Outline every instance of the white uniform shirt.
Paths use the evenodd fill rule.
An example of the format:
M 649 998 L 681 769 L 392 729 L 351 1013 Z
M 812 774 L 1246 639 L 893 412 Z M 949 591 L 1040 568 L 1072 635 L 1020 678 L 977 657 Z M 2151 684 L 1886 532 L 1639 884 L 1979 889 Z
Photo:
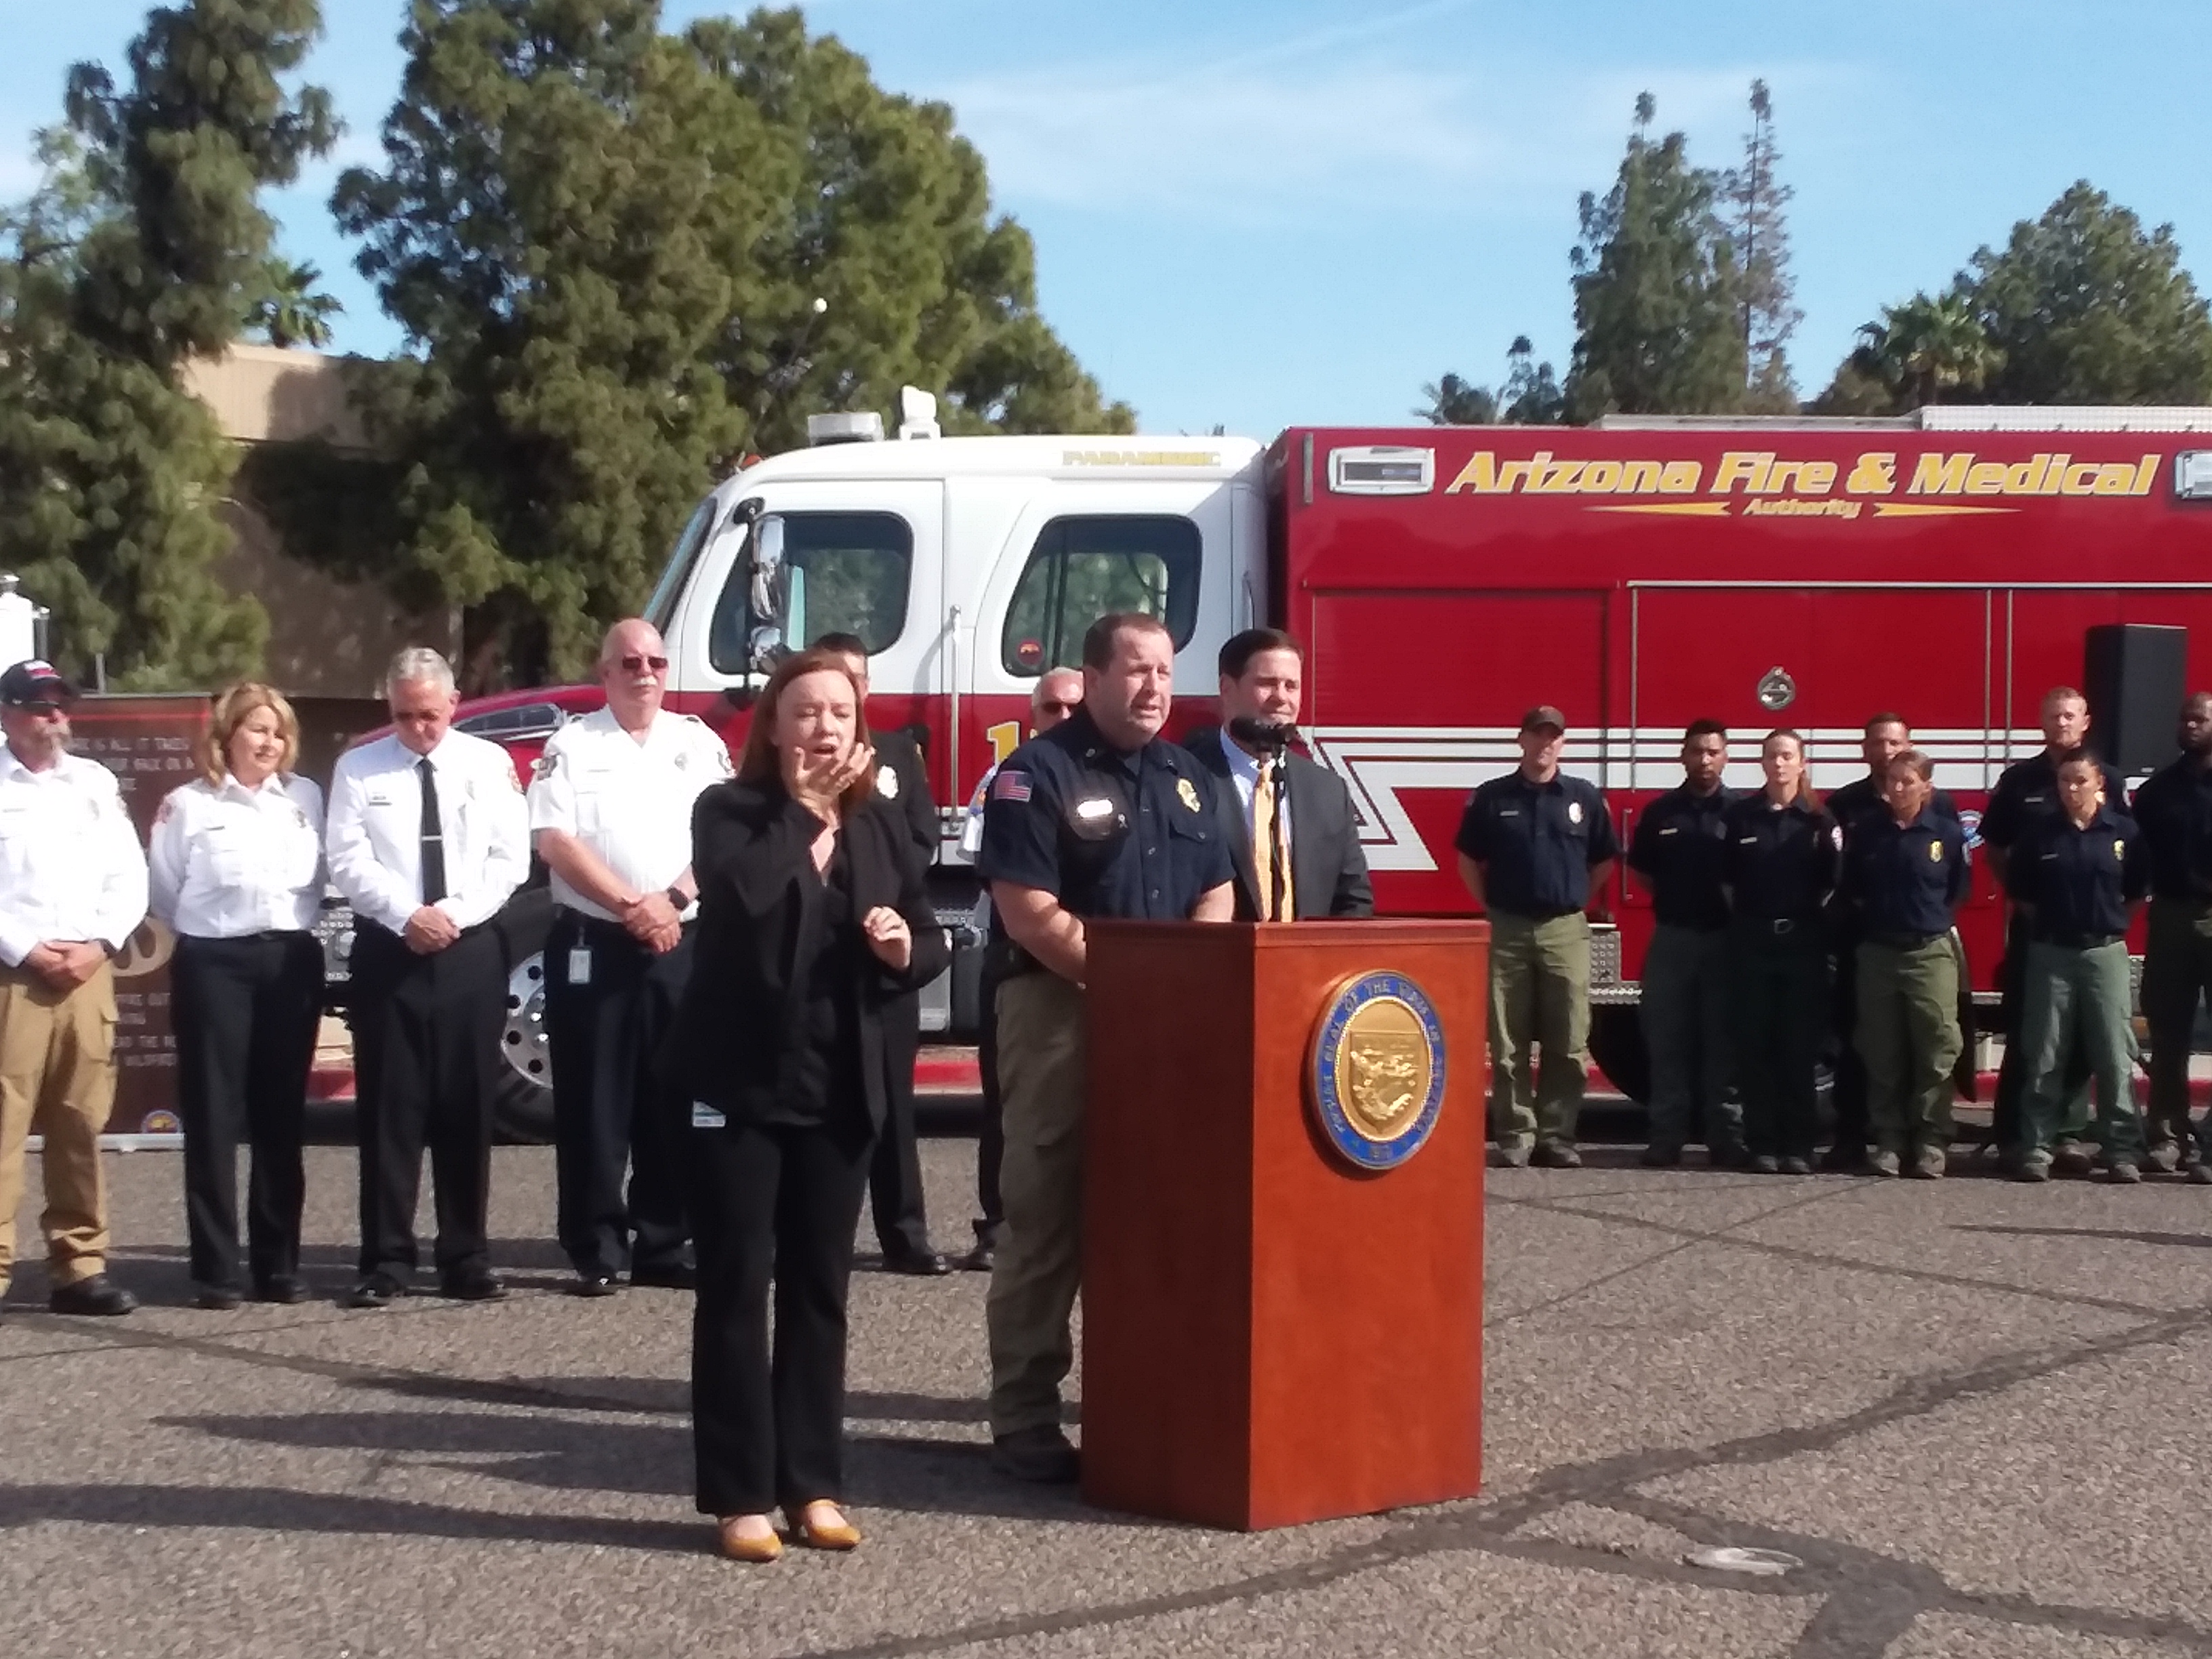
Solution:
M 97 941 L 120 951 L 147 913 L 147 864 L 113 774 L 97 762 L 65 753 L 52 768 L 35 772 L 23 766 L 12 750 L 0 745 L 0 961 L 15 967 L 40 943 Z
M 1224 727 L 1221 734 L 1221 744 L 1238 797 L 1248 833 L 1248 844 L 1257 847 L 1257 828 L 1255 817 L 1255 802 L 1261 762 L 1235 742 Z M 1282 847 L 1286 854 L 1294 842 L 1291 816 L 1295 804 L 1286 800 L 1282 816 Z
M 621 727 L 611 711 L 604 708 L 563 725 L 548 741 L 528 790 L 529 830 L 564 831 L 586 845 L 623 882 L 641 894 L 658 893 L 671 886 L 692 862 L 692 807 L 702 791 L 733 775 L 731 759 L 723 740 L 697 718 L 660 710 L 641 742 Z M 608 921 L 620 918 L 580 894 L 555 872 L 550 881 L 555 902 Z
M 307 931 L 315 924 L 323 890 L 323 799 L 320 789 L 306 777 L 275 774 L 251 790 L 228 775 L 219 785 L 199 779 L 179 787 L 162 802 L 149 849 L 152 913 L 179 934 L 212 939 L 238 938 L 266 931 Z
M 358 915 L 399 933 L 423 902 L 421 868 L 422 794 L 416 764 L 422 758 L 389 735 L 343 754 L 333 772 L 325 841 L 330 877 Z M 435 906 L 462 928 L 480 924 L 495 915 L 528 874 L 527 816 L 512 760 L 498 744 L 450 729 L 429 757 L 436 780 L 447 894 Z

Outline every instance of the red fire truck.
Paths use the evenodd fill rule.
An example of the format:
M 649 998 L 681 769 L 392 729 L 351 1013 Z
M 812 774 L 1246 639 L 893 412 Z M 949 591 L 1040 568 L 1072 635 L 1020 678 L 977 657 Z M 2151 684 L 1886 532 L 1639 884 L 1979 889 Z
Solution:
M 909 392 L 896 441 L 871 416 L 818 418 L 812 447 L 752 464 L 712 492 L 684 529 L 648 610 L 671 647 L 671 702 L 741 737 L 745 703 L 781 649 L 832 629 L 858 634 L 871 648 L 872 726 L 910 726 L 922 739 L 947 832 L 933 883 L 939 911 L 963 948 L 926 1006 L 928 1027 L 956 1035 L 973 1027 L 978 881 L 957 849 L 958 815 L 986 768 L 1019 742 L 1036 676 L 1075 659 L 1087 623 L 1109 608 L 1161 615 L 1177 644 L 1178 730 L 1214 719 L 1215 650 L 1234 631 L 1260 622 L 1282 625 L 1308 644 L 1306 729 L 1311 752 L 1349 785 L 1382 911 L 1438 915 L 1467 909 L 1449 844 L 1468 790 L 1515 764 L 1521 711 L 1548 702 L 1572 721 L 1565 764 L 1606 789 L 1626 836 L 1644 801 L 1674 782 L 1683 726 L 1711 715 L 1741 733 L 1729 781 L 1756 784 L 1755 738 L 1775 725 L 1802 731 L 1821 790 L 1858 776 L 1861 726 L 1875 711 L 1901 712 L 1970 818 L 2002 767 L 2038 748 L 2037 704 L 2052 684 L 2082 684 L 2091 629 L 2122 641 L 2086 686 L 2101 729 L 2138 734 L 2113 758 L 2138 775 L 2166 755 L 2191 636 L 2212 637 L 2212 410 L 1933 409 L 1890 420 L 1610 418 L 1589 428 L 1291 428 L 1276 438 L 939 437 L 929 398 Z M 1649 898 L 1620 875 L 1600 958 L 1596 1056 L 1621 1081 L 1641 1073 L 1633 1007 Z M 592 687 L 516 692 L 468 703 L 459 723 L 509 745 L 525 769 L 552 729 L 599 702 Z M 531 961 L 518 969 L 508 1048 L 520 1080 L 544 1076 Z M 2001 923 L 1986 871 L 1962 921 L 1978 984 L 1993 984 Z

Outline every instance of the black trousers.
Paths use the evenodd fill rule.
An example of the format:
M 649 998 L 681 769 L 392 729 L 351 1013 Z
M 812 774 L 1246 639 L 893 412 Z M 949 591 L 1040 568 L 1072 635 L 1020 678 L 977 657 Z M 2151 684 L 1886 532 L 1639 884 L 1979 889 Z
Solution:
M 998 980 L 987 970 L 981 978 L 981 1011 L 978 1055 L 982 1113 L 977 1150 L 976 1191 L 980 1214 L 973 1225 L 979 1243 L 995 1245 L 1006 1222 L 999 1182 L 1005 1149 L 1003 1109 L 997 1072 L 998 1039 L 996 996 Z
M 1869 1142 L 1870 1133 L 1868 1109 L 1868 1076 L 1855 1042 L 1857 1007 L 1855 938 L 1838 942 L 1834 950 L 1831 1003 L 1832 1033 L 1836 1042 L 1832 1067 L 1832 1103 L 1834 1115 L 1833 1145 L 1863 1153 Z
M 681 1265 L 688 1232 L 679 1163 L 680 1106 L 661 1080 L 657 1057 L 690 972 L 694 930 L 687 929 L 675 950 L 658 955 L 617 924 L 564 908 L 557 913 L 546 945 L 546 991 L 556 1150 L 556 1233 L 562 1249 L 579 1273 L 614 1275 L 629 1267 L 661 1268 Z M 569 977 L 578 950 L 589 953 L 583 981 Z M 622 1184 L 626 1165 L 632 1171 L 626 1204 Z
M 830 1127 L 731 1127 L 689 1130 L 687 1152 L 699 1274 L 694 1317 L 692 1381 L 696 1507 L 709 1516 L 752 1514 L 842 1495 L 847 1294 L 870 1146 L 864 1139 Z M 771 1285 L 775 1322 L 773 1350 L 769 1338 Z
M 171 986 L 191 1279 L 203 1285 L 238 1289 L 240 1247 L 235 1158 L 242 1136 L 252 1152 L 247 1202 L 250 1273 L 256 1286 L 298 1273 L 303 1194 L 302 1137 L 305 1097 L 323 1001 L 324 965 L 321 947 L 313 933 L 287 931 L 232 939 L 179 936 L 172 964 Z
M 361 1177 L 361 1272 L 385 1271 L 404 1282 L 418 1263 L 414 1221 L 425 1144 L 431 1155 L 437 1231 L 434 1261 L 445 1275 L 484 1266 L 492 1108 L 501 1063 L 497 1050 L 505 1013 L 507 963 L 498 934 L 488 926 L 471 929 L 446 951 L 419 957 L 397 934 L 365 921 L 357 928 L 351 959 Z
M 930 1248 L 915 1118 L 914 1075 L 920 1047 L 919 995 L 908 994 L 886 1003 L 882 1010 L 883 1037 L 888 1079 L 886 1119 L 877 1143 L 868 1179 L 873 1224 L 879 1246 L 886 1256 L 926 1254 Z

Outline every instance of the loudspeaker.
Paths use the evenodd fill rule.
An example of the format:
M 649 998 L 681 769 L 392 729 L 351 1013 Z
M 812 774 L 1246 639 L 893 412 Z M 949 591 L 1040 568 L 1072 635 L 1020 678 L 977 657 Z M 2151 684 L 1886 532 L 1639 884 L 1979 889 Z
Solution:
M 2087 742 L 2114 769 L 2129 777 L 2142 776 L 2172 760 L 2178 752 L 2177 718 L 2186 693 L 2187 631 L 2185 628 L 2138 624 L 2096 625 L 2086 629 L 2083 689 L 2093 720 Z

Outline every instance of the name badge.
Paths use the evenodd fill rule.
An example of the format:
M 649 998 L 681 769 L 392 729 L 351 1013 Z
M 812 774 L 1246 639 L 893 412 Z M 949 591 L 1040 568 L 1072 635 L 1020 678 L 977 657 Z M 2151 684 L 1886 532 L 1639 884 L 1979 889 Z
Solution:
M 694 1101 L 691 1109 L 691 1127 L 695 1129 L 718 1129 L 726 1127 L 726 1116 L 722 1111 L 702 1102 Z
M 580 946 L 570 949 L 568 960 L 568 982 L 573 987 L 586 986 L 591 982 L 592 955 L 589 946 Z

